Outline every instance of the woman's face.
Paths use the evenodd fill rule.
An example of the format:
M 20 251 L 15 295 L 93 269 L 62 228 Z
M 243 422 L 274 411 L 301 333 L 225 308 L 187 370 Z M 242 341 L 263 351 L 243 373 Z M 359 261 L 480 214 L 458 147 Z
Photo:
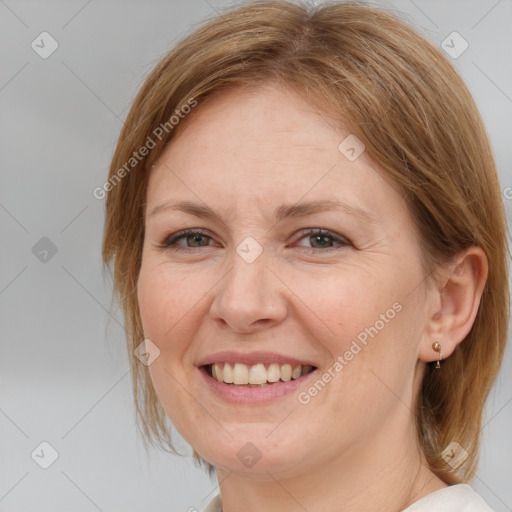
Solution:
M 419 382 L 418 347 L 426 340 L 427 301 L 420 285 L 424 279 L 420 262 L 420 251 L 410 215 L 398 191 L 369 158 L 348 130 L 344 130 L 292 92 L 269 84 L 258 90 L 229 89 L 213 97 L 188 119 L 180 136 L 172 141 L 149 176 L 144 247 L 138 287 L 138 298 L 145 335 L 161 352 L 148 368 L 161 403 L 178 431 L 202 457 L 218 467 L 267 478 L 267 471 L 285 476 L 314 469 L 329 460 L 343 461 L 395 441 L 376 434 L 389 424 L 398 442 L 411 428 L 413 389 Z M 196 214 L 168 206 L 184 201 L 197 206 Z M 341 206 L 313 209 L 305 206 L 321 201 L 339 202 Z M 201 234 L 180 236 L 173 244 L 170 236 L 186 229 L 198 230 Z M 249 377 L 254 382 L 280 380 L 263 386 L 243 384 Z M 208 363 L 216 363 L 216 378 L 210 377 Z M 215 216 L 202 215 L 207 207 Z M 238 384 L 217 381 L 234 379 Z M 158 247 L 170 240 L 168 248 Z

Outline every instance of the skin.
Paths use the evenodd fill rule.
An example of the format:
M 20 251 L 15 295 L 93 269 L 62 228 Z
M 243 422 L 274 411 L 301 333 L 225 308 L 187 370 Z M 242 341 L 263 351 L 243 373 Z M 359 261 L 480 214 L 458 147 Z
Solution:
M 179 432 L 202 457 L 217 467 L 224 512 L 276 510 L 290 511 L 338 511 L 383 510 L 397 512 L 424 496 L 447 486 L 428 469 L 416 442 L 413 406 L 426 361 L 436 361 L 439 355 L 431 349 L 433 340 L 441 342 L 443 358 L 448 357 L 469 331 L 474 320 L 487 274 L 487 261 L 481 249 L 472 246 L 435 282 L 424 275 L 417 235 L 399 190 L 365 152 L 352 163 L 337 148 L 349 133 L 292 91 L 270 82 L 259 89 L 230 88 L 214 96 L 184 121 L 183 131 L 169 145 L 153 169 L 149 179 L 142 264 L 138 284 L 138 297 L 145 336 L 160 348 L 160 356 L 148 367 L 162 406 Z M 299 403 L 295 393 L 266 404 L 235 405 L 224 402 L 208 389 L 196 366 L 200 358 L 221 350 L 272 351 L 315 362 L 322 375 L 361 333 L 397 302 L 403 307 L 307 405 Z M 375 217 L 373 224 L 338 209 L 276 222 L 271 212 L 280 205 L 330 198 L 352 203 Z M 226 223 L 169 210 L 148 216 L 156 205 L 168 201 L 190 200 L 210 207 L 220 214 Z M 204 238 L 185 237 L 176 242 L 185 252 L 157 247 L 169 235 L 188 227 L 206 231 Z M 236 248 L 248 235 L 257 240 L 264 252 L 250 264 L 236 253 Z M 261 460 L 247 468 L 236 454 L 249 441 L 261 452 Z M 348 245 L 302 233 L 307 228 L 324 228 L 349 241 Z

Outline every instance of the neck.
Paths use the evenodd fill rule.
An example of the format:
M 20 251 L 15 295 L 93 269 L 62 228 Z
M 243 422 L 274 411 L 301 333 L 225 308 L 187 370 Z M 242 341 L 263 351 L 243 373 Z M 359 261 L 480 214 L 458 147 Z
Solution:
M 261 468 L 258 477 L 230 472 L 221 468 L 217 470 L 222 502 L 223 512 L 261 512 L 271 510 L 280 510 L 284 512 L 354 512 L 364 510 L 385 510 L 391 512 L 400 512 L 419 499 L 447 485 L 430 471 L 418 448 L 411 417 L 405 428 L 397 429 L 400 424 L 404 425 L 404 416 L 393 421 L 387 422 L 387 426 L 372 434 L 371 438 L 359 443 L 343 453 L 332 453 L 313 466 L 304 465 L 303 473 L 272 472 L 272 468 Z M 399 411 L 397 416 L 403 415 L 405 411 Z

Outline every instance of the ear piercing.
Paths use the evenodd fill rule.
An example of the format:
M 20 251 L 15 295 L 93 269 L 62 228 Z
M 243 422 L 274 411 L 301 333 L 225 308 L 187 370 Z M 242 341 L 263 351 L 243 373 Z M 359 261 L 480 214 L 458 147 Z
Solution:
M 434 351 L 439 353 L 439 356 L 435 366 L 436 370 L 440 368 L 440 361 L 442 358 L 441 345 L 439 342 L 435 341 L 432 344 L 432 348 Z

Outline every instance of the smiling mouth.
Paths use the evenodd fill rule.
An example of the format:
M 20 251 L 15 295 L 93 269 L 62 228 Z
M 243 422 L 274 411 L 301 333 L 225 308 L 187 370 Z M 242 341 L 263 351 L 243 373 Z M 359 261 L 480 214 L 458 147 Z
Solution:
M 249 387 L 262 387 L 271 385 L 278 382 L 287 382 L 291 380 L 296 380 L 316 370 L 316 367 L 309 365 L 297 365 L 274 363 L 259 363 L 255 365 L 248 365 L 241 363 L 213 363 L 202 367 L 210 377 L 220 382 L 234 386 Z

